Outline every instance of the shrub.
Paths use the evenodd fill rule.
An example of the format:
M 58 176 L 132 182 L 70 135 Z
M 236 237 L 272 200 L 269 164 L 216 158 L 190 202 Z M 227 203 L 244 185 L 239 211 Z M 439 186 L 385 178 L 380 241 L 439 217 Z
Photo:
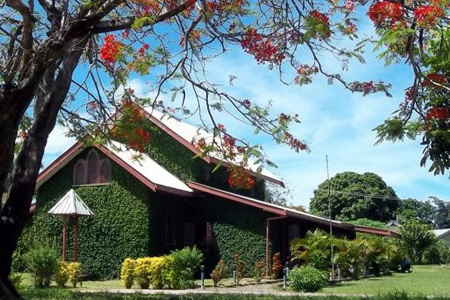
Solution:
M 280 258 L 280 252 L 276 252 L 278 253 L 275 253 L 272 259 L 272 278 L 274 278 L 275 279 L 280 277 L 282 266 Z
M 11 267 L 13 271 L 20 272 L 24 272 L 26 269 L 26 262 L 24 258 L 24 255 L 20 253 L 17 251 L 16 250 L 13 254 L 12 259 L 12 265 Z
M 261 259 L 254 264 L 254 277 L 255 281 L 259 283 L 262 279 L 264 275 L 265 264 L 263 260 Z
M 203 256 L 202 252 L 195 247 L 186 247 L 182 249 L 174 251 L 170 254 L 173 258 L 173 266 L 177 279 L 174 284 L 173 288 L 180 289 L 190 288 L 194 287 L 194 282 L 193 278 L 196 270 L 201 264 L 203 260 Z
M 9 275 L 9 279 L 10 281 L 16 289 L 16 290 L 20 290 L 22 287 L 23 278 L 21 274 L 17 273 L 12 273 Z
M 237 282 L 239 285 L 240 280 L 244 277 L 245 271 L 245 261 L 242 260 L 240 254 L 235 254 L 233 257 L 234 262 L 236 269 L 236 274 Z
M 151 257 L 146 257 L 142 258 L 137 258 L 134 270 L 134 275 L 135 279 L 140 287 L 143 289 L 148 289 L 150 284 L 151 261 Z
M 176 285 L 177 279 L 177 275 L 174 269 L 174 257 L 171 255 L 167 255 L 163 257 L 164 261 L 163 267 L 161 273 L 163 281 L 163 286 L 166 288 L 173 289 Z
M 132 287 L 134 280 L 134 271 L 136 263 L 136 261 L 130 258 L 126 258 L 122 264 L 120 278 L 122 282 L 123 282 L 126 289 L 130 289 Z
M 426 249 L 423 253 L 421 262 L 424 264 L 445 264 L 449 262 L 450 260 L 450 251 L 448 245 L 442 240 L 438 240 L 436 239 L 434 243 L 428 247 Z
M 213 281 L 214 287 L 217 287 L 218 284 L 222 278 L 222 276 L 225 271 L 225 262 L 222 258 L 215 267 L 213 271 L 211 272 L 210 276 Z
M 79 262 L 71 262 L 69 263 L 68 264 L 68 278 L 74 288 L 75 288 L 78 282 L 79 282 L 79 278 L 81 274 L 81 263 Z
M 164 285 L 163 274 L 163 270 L 165 266 L 165 261 L 164 257 L 153 257 L 151 258 L 150 259 L 150 271 L 149 278 L 152 288 L 157 289 L 161 289 Z
M 25 256 L 25 261 L 26 259 L 28 269 L 33 273 L 35 287 L 47 287 L 50 285 L 51 279 L 52 274 L 55 272 L 58 265 L 58 256 L 55 250 L 49 247 L 45 246 L 37 246 L 36 248 L 28 252 Z
M 67 263 L 64 261 L 60 261 L 58 264 L 58 266 L 55 275 L 55 280 L 58 286 L 61 287 L 65 287 L 66 284 L 69 278 L 69 274 L 68 263 Z
M 289 280 L 291 281 L 291 285 L 294 290 L 304 292 L 314 292 L 318 291 L 326 285 L 326 280 L 325 273 L 310 266 L 303 266 L 299 268 L 295 267 L 289 274 Z

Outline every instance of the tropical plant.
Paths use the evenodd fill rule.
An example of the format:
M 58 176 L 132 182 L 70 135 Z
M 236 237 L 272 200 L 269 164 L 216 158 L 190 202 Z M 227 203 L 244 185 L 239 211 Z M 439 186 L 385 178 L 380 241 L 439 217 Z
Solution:
M 345 277 L 349 276 L 354 279 L 358 279 L 362 271 L 376 275 L 383 273 L 387 274 L 391 270 L 397 270 L 404 255 L 398 242 L 391 239 L 385 239 L 377 236 L 369 235 L 360 235 L 354 240 L 336 237 L 330 238 L 330 235 L 325 232 L 317 229 L 315 232 L 309 232 L 305 238 L 296 239 L 291 242 L 292 261 L 299 261 L 305 265 L 311 266 L 322 271 L 330 272 L 332 262 L 336 268 L 339 263 L 341 270 L 341 275 Z M 331 244 L 333 247 L 333 257 L 331 257 Z
M 300 238 L 292 240 L 290 245 L 291 251 L 291 261 L 295 262 L 299 260 L 301 264 L 309 265 L 317 269 L 325 271 L 330 269 L 331 263 L 331 246 L 332 240 L 329 235 L 320 229 L 317 229 L 313 232 L 308 232 L 305 238 Z
M 165 261 L 164 257 L 152 257 L 151 260 L 151 267 L 149 279 L 150 279 L 150 285 L 155 289 L 159 289 L 163 288 L 164 284 L 163 276 L 162 272 L 165 266 Z
M 417 221 L 410 221 L 403 224 L 400 230 L 401 235 L 406 247 L 409 258 L 415 263 L 420 263 L 422 259 L 422 254 L 428 247 L 434 243 L 436 238 L 432 232 L 430 232 L 430 227 Z
M 343 277 L 349 276 L 355 279 L 359 278 L 360 269 L 358 266 L 363 258 L 363 240 L 359 239 L 351 240 L 345 239 L 333 239 L 335 252 L 334 257 L 334 262 L 336 265 L 339 264 L 341 268 Z

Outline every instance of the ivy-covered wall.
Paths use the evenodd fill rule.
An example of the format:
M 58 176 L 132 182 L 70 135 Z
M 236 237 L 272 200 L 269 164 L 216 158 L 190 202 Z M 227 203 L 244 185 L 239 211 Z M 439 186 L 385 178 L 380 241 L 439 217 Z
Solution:
M 78 194 L 94 213 L 93 217 L 79 217 L 79 259 L 82 263 L 84 273 L 102 279 L 117 277 L 121 262 L 127 257 L 137 257 L 147 255 L 150 242 L 149 218 L 151 210 L 148 200 L 151 194 L 148 189 L 117 165 L 112 163 L 112 177 L 111 184 L 73 187 Z M 56 174 L 39 189 L 37 200 L 37 208 L 31 220 L 21 238 L 21 247 L 25 247 L 34 241 L 38 242 L 51 243 L 61 251 L 62 243 L 62 218 L 49 215 L 48 210 L 72 188 L 73 165 L 77 159 L 76 158 Z M 73 260 L 73 222 L 69 222 L 68 247 L 68 259 Z M 79 157 L 86 155 L 86 149 Z
M 217 263 L 219 259 L 224 259 L 228 265 L 230 273 L 233 260 L 233 255 L 240 254 L 242 259 L 245 261 L 247 274 L 252 274 L 254 264 L 257 260 L 261 259 L 265 260 L 266 246 L 266 219 L 275 215 L 260 211 L 262 210 L 210 196 L 206 196 L 197 200 L 197 212 L 196 216 L 199 221 L 212 222 L 213 230 L 213 239 L 214 243 L 213 252 L 206 263 L 207 269 L 209 269 Z M 273 223 L 271 226 L 271 241 L 276 239 L 279 234 L 279 229 L 278 224 Z M 275 251 L 280 251 L 279 244 L 275 243 L 270 245 L 270 258 Z
M 170 172 L 185 182 L 192 181 L 206 184 L 217 188 L 252 197 L 259 199 L 265 199 L 265 181 L 258 179 L 253 189 L 249 190 L 239 190 L 231 189 L 228 184 L 228 172 L 226 168 L 222 167 L 213 172 L 215 165 L 209 164 L 199 157 L 195 157 L 195 154 L 162 130 L 159 130 L 152 135 L 152 142 L 146 149 L 150 157 L 163 166 Z

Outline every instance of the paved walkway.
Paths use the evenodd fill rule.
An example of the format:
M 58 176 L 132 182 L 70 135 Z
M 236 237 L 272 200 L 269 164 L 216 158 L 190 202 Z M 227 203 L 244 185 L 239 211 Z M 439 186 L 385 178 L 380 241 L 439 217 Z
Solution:
M 202 289 L 199 288 L 182 290 L 165 290 L 143 289 L 99 289 L 79 290 L 79 292 L 87 293 L 96 292 L 118 293 L 123 294 L 131 294 L 135 293 L 144 294 L 182 295 L 193 294 L 203 295 L 222 294 L 233 294 L 256 295 L 294 296 L 301 296 L 314 297 L 330 296 L 330 294 L 314 293 L 301 293 L 290 291 L 284 291 L 280 286 L 280 284 L 272 284 L 267 284 L 247 285 L 232 287 L 216 287 L 218 288 L 209 287 Z M 337 295 L 333 294 L 333 296 L 349 296 L 347 295 Z

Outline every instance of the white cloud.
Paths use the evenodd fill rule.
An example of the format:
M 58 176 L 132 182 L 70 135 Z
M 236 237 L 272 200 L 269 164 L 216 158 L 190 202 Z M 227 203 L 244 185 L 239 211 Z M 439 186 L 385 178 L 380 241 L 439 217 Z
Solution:
M 67 129 L 62 126 L 57 124 L 54 129 L 49 136 L 48 140 L 43 161 L 43 166 L 46 167 L 55 159 L 76 142 L 75 138 L 70 138 L 66 136 Z

